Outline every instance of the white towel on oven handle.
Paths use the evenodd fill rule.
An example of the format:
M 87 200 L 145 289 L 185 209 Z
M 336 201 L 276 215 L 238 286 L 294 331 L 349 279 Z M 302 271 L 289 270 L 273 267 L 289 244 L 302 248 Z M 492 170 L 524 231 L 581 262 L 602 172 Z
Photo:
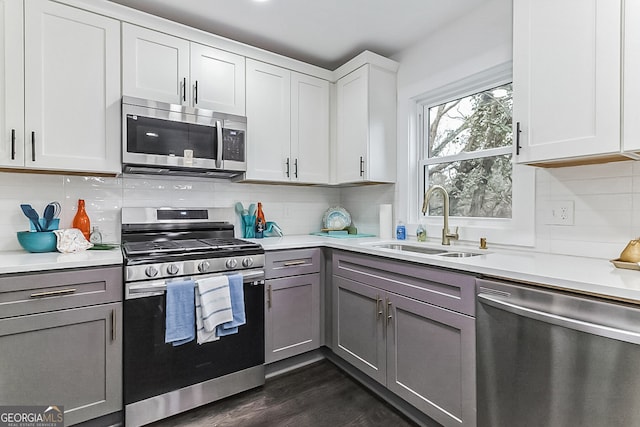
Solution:
M 198 280 L 196 282 L 196 316 L 197 336 L 199 345 L 205 342 L 214 341 L 218 339 L 215 334 L 216 326 L 233 320 L 229 284 L 227 276 L 222 275 Z
M 203 344 L 209 342 L 217 341 L 219 338 L 216 333 L 216 330 L 210 332 L 206 332 L 204 328 L 202 317 L 200 296 L 196 286 L 195 300 L 196 308 L 195 316 L 196 318 L 196 336 L 198 344 Z

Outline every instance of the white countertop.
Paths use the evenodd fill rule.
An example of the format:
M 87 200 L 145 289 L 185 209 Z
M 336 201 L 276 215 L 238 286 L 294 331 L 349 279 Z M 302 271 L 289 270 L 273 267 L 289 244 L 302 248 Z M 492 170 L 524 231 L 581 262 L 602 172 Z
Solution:
M 15 273 L 23 273 L 39 271 L 72 268 L 82 268 L 111 265 L 121 265 L 123 261 L 120 248 L 108 250 L 88 250 L 69 254 L 65 254 L 57 252 L 39 253 L 32 253 L 22 250 L 0 252 L 0 274 Z
M 448 247 L 433 243 L 419 243 L 414 240 L 399 241 L 374 238 L 343 239 L 327 237 L 301 235 L 297 236 L 274 237 L 252 240 L 261 244 L 267 251 L 311 247 L 326 247 L 351 251 L 447 268 L 504 279 L 530 283 L 636 303 L 640 303 L 640 271 L 617 268 L 607 260 L 601 259 L 550 254 L 510 249 L 498 249 L 490 248 L 484 251 L 477 248 L 458 245 Z M 407 252 L 402 252 L 373 247 L 375 243 L 400 243 L 436 247 L 452 251 L 460 250 L 464 251 L 483 252 L 483 255 L 464 258 L 451 258 Z
M 509 249 L 489 248 L 486 252 L 473 247 L 466 247 L 461 245 L 443 246 L 436 243 L 419 243 L 414 240 L 401 241 L 372 238 L 358 238 L 350 239 L 303 235 L 273 237 L 251 240 L 261 244 L 267 251 L 315 247 L 325 247 L 345 250 L 463 271 L 476 274 L 534 284 L 632 302 L 640 304 L 640 271 L 615 268 L 608 260 L 600 259 L 559 255 Z M 90 250 L 72 254 L 52 253 L 30 253 L 21 250 L 0 252 L 0 274 L 21 273 L 58 269 L 91 267 L 123 264 L 121 250 L 117 248 L 112 250 Z M 446 258 L 434 255 L 426 255 L 410 252 L 400 252 L 372 246 L 383 242 L 415 244 L 451 250 L 465 250 L 484 253 L 483 255 L 465 258 Z

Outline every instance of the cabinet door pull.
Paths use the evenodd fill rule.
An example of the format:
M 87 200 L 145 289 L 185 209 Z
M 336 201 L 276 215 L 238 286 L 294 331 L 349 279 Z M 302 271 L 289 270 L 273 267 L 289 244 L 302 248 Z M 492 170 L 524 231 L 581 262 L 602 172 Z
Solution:
M 286 177 L 289 178 L 290 176 L 290 161 L 289 157 L 287 157 L 286 162 Z
M 67 289 L 58 290 L 54 291 L 50 291 L 34 293 L 29 296 L 32 298 L 42 298 L 46 297 L 57 296 L 74 293 L 76 292 L 76 288 L 69 288 Z
M 387 308 L 387 324 L 389 324 L 391 322 L 392 318 L 392 305 L 391 301 L 387 298 L 386 300 Z
M 267 303 L 268 309 L 271 309 L 272 307 L 272 285 L 269 284 L 267 287 Z
M 360 157 L 360 176 L 363 177 L 364 175 L 364 159 L 361 155 Z
M 288 267 L 302 265 L 306 264 L 306 261 L 304 260 L 297 260 L 293 261 L 289 261 L 284 263 L 283 265 L 286 267 Z
M 116 310 L 112 308 L 111 315 L 111 340 L 113 343 L 116 339 L 117 323 Z
M 294 161 L 294 174 L 295 178 L 298 178 L 298 161 L 297 157 Z
M 194 94 L 194 104 L 197 104 L 198 102 L 198 82 L 196 79 L 195 83 Z
M 380 318 L 383 314 L 383 311 L 381 307 L 382 299 L 381 299 L 379 294 L 377 295 L 376 296 L 376 310 L 377 312 L 376 316 L 376 320 Z
M 12 129 L 11 132 L 11 160 L 15 160 L 15 156 L 16 152 L 15 151 L 15 129 Z
M 516 125 L 516 155 L 519 155 L 520 153 L 521 146 L 520 143 L 520 139 L 521 129 L 520 122 L 517 122 Z
M 36 162 L 36 156 L 35 137 L 35 131 L 32 131 L 31 136 L 31 141 L 32 157 L 32 161 Z
M 183 103 L 184 102 L 186 102 L 186 89 L 187 91 L 186 82 L 186 77 L 183 77 L 182 92 Z

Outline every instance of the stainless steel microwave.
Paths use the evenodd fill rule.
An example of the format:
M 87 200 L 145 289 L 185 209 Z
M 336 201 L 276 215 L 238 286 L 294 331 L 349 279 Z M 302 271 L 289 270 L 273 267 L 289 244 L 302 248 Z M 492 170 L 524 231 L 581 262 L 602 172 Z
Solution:
M 122 100 L 122 112 L 123 148 L 122 152 L 123 172 L 130 173 L 199 176 L 218 178 L 239 178 L 246 170 L 246 138 L 247 124 L 246 117 L 231 115 L 198 108 L 194 108 L 124 96 Z

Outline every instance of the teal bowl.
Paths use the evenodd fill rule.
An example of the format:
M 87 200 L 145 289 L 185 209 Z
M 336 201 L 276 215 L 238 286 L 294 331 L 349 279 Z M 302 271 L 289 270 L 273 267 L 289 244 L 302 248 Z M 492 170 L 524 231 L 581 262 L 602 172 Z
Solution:
M 57 239 L 55 233 L 51 231 L 39 232 L 21 231 L 17 233 L 17 239 L 20 244 L 26 251 L 34 253 L 51 252 L 56 251 L 56 247 Z

